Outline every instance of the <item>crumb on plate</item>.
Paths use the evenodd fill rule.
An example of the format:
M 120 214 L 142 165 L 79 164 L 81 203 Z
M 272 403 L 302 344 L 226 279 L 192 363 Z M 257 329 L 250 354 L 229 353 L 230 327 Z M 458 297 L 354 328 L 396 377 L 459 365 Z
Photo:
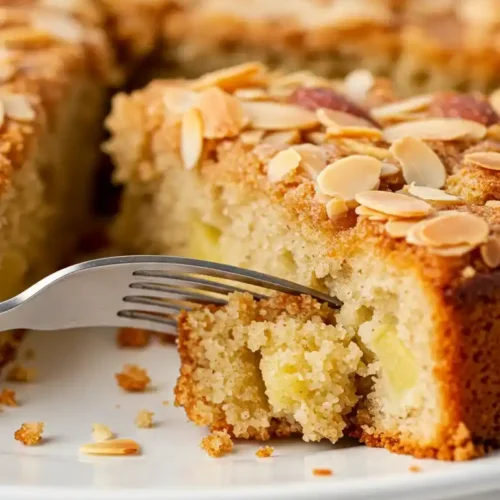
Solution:
M 334 474 L 333 473 L 332 469 L 326 468 L 314 468 L 313 471 L 312 470 L 314 476 L 331 476 Z
M 162 400 L 162 405 L 168 406 L 170 403 L 168 400 L 164 400 L 163 402 Z
M 124 327 L 119 329 L 117 333 L 117 344 L 121 347 L 125 347 L 138 348 L 145 347 L 149 344 L 151 337 L 151 332 L 144 329 Z
M 92 428 L 92 436 L 95 442 L 99 442 L 109 440 L 113 438 L 113 433 L 108 426 L 100 423 L 93 423 Z
M 207 437 L 203 438 L 200 444 L 201 448 L 207 452 L 209 456 L 213 457 L 218 458 L 226 454 L 231 452 L 233 448 L 233 442 L 229 434 L 225 429 L 221 431 L 214 431 L 209 435 Z
M 124 438 L 122 439 L 115 439 L 85 444 L 80 447 L 80 452 L 85 454 L 94 455 L 105 455 L 109 456 L 122 455 L 132 455 L 140 453 L 140 445 L 132 439 Z
M 146 370 L 137 365 L 125 364 L 121 373 L 115 374 L 119 386 L 129 392 L 140 392 L 145 390 L 149 385 L 151 381 Z
M 408 470 L 413 473 L 417 473 L 422 472 L 422 470 L 420 466 L 416 465 L 411 465 Z
M 6 380 L 14 382 L 31 382 L 35 380 L 37 373 L 34 368 L 27 368 L 19 364 L 15 364 L 6 374 Z
M 260 458 L 265 458 L 270 457 L 272 456 L 274 452 L 274 448 L 270 446 L 262 446 L 256 451 L 255 455 Z
M 12 390 L 8 389 L 3 389 L 1 393 L 0 394 L 0 404 L 2 404 L 8 406 L 14 407 L 18 406 L 18 404 L 16 398 L 16 392 Z
M 168 345 L 175 344 L 177 343 L 177 337 L 176 335 L 160 333 L 155 333 L 160 342 L 160 343 Z
M 21 442 L 25 445 L 30 446 L 38 444 L 42 438 L 42 434 L 44 430 L 44 422 L 29 422 L 21 424 L 21 428 L 14 432 L 14 436 L 16 440 Z
M 148 410 L 141 409 L 138 413 L 135 420 L 135 425 L 139 428 L 152 428 L 153 426 L 153 420 L 154 412 L 146 411 Z

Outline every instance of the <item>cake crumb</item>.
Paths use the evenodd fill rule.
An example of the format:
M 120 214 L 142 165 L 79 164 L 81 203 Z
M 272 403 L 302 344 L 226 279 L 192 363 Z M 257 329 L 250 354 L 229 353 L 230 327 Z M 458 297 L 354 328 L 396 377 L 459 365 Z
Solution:
M 420 466 L 416 465 L 411 465 L 408 470 L 413 473 L 417 473 L 422 472 L 422 470 Z
M 129 392 L 142 392 L 150 385 L 151 380 L 147 373 L 147 371 L 137 365 L 125 364 L 121 373 L 114 374 L 119 386 Z
M 135 425 L 139 428 L 152 428 L 153 426 L 153 420 L 154 412 L 151 412 L 143 409 L 139 411 L 135 420 Z
M 8 381 L 17 382 L 21 382 L 25 383 L 34 381 L 36 378 L 36 370 L 33 368 L 28 368 L 21 366 L 23 365 L 16 364 L 7 372 L 6 379 Z
M 164 400 L 163 402 L 162 400 L 162 405 L 168 406 L 170 404 L 168 400 Z
M 202 439 L 200 444 L 201 448 L 205 450 L 210 457 L 218 458 L 226 454 L 231 452 L 233 448 L 233 442 L 230 436 L 226 430 L 221 431 L 214 431 L 208 436 Z
M 24 354 L 24 358 L 27 360 L 33 360 L 35 357 L 35 352 L 33 348 L 27 348 Z
M 331 476 L 333 475 L 333 471 L 331 469 L 327 468 L 316 468 L 312 470 L 314 476 Z
M 462 277 L 466 279 L 474 277 L 476 274 L 476 270 L 471 266 L 466 266 L 462 271 Z
M 113 438 L 113 433 L 108 426 L 100 423 L 94 423 L 92 426 L 92 437 L 95 442 L 100 442 L 108 440 Z
M 22 423 L 21 428 L 14 432 L 14 436 L 16 440 L 22 442 L 25 446 L 30 446 L 38 444 L 42 438 L 42 434 L 44 430 L 44 422 L 31 422 L 27 423 Z
M 270 446 L 262 446 L 264 447 L 260 447 L 256 452 L 255 455 L 260 458 L 265 458 L 270 457 L 272 456 L 274 452 L 274 448 Z
M 139 348 L 146 347 L 150 342 L 151 336 L 151 332 L 143 329 L 135 328 L 124 327 L 119 329 L 117 333 L 117 344 L 121 347 Z
M 7 405 L 5 406 L 17 407 L 18 405 L 16 398 L 16 394 L 15 391 L 8 389 L 3 389 L 1 393 L 0 394 L 0 404 Z

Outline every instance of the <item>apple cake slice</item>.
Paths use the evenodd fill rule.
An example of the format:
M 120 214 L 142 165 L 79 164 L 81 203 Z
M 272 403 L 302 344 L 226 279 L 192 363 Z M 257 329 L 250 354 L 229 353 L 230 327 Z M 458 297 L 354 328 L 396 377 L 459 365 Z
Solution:
M 370 445 L 424 457 L 466 459 L 483 454 L 486 445 L 500 445 L 500 273 L 500 211 L 500 158 L 499 117 L 487 96 L 456 93 L 433 93 L 398 100 L 385 80 L 354 100 L 349 93 L 349 83 L 316 79 L 312 87 L 307 75 L 275 75 L 260 64 L 249 63 L 205 75 L 194 81 L 155 81 L 141 91 L 116 96 L 107 124 L 112 135 L 106 146 L 116 165 L 116 180 L 126 187 L 114 237 L 124 251 L 173 254 L 206 259 L 263 271 L 330 293 L 344 304 L 325 328 L 319 320 L 303 328 L 299 306 L 289 344 L 260 311 L 244 320 L 243 299 L 235 299 L 228 309 L 200 311 L 183 317 L 180 341 L 183 363 L 177 398 L 194 421 L 226 428 L 238 436 L 266 437 L 282 433 L 274 415 L 283 409 L 282 418 L 309 440 L 326 436 L 333 440 L 341 434 L 340 416 L 347 423 L 345 432 Z M 354 341 L 362 352 L 363 370 L 354 363 L 331 369 L 345 375 L 346 399 L 331 416 L 331 430 L 308 429 L 295 415 L 297 406 L 274 407 L 272 401 L 286 395 L 286 388 L 266 389 L 262 350 L 285 357 L 288 350 L 310 359 L 321 356 L 323 342 L 312 342 L 317 336 L 333 349 L 327 357 L 334 364 L 341 344 L 347 349 Z M 253 432 L 241 425 L 243 408 L 229 409 L 228 400 L 239 397 L 240 384 L 234 394 L 225 391 L 229 358 L 219 364 L 218 356 L 225 348 L 235 359 L 248 358 L 255 374 L 248 378 L 248 390 L 258 394 L 266 412 L 246 413 Z M 267 340 L 251 345 L 250 326 L 266 324 Z M 330 399 L 320 386 L 310 409 L 315 414 Z M 246 379 L 246 364 L 234 361 L 234 382 Z M 207 380 L 220 380 L 217 393 L 206 393 Z M 309 367 L 298 362 L 294 366 L 307 381 Z M 300 334 L 311 330 L 311 344 L 301 343 Z M 238 344 L 223 334 L 238 329 Z M 354 382 L 357 401 L 355 407 L 349 394 Z M 283 322 L 294 321 L 284 313 Z

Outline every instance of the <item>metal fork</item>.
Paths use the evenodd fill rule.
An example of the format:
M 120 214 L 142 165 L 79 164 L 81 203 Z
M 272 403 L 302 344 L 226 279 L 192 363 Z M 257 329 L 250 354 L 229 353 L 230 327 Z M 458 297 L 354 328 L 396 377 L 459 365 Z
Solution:
M 92 326 L 133 327 L 175 334 L 177 325 L 176 317 L 181 310 L 190 310 L 200 304 L 225 304 L 230 293 L 237 291 L 248 291 L 258 299 L 266 298 L 272 290 L 294 294 L 308 294 L 335 307 L 341 305 L 338 300 L 328 295 L 306 287 L 261 273 L 226 265 L 192 259 L 164 256 L 127 256 L 97 259 L 74 265 L 51 274 L 15 297 L 0 303 L 0 330 L 23 328 L 41 330 L 53 330 Z M 250 290 L 244 288 L 244 284 L 253 286 Z

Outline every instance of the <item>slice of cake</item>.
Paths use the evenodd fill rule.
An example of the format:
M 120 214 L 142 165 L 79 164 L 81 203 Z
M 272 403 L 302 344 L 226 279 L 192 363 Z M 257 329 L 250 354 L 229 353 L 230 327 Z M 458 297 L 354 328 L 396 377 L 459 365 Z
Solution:
M 326 291 L 342 300 L 343 306 L 336 315 L 334 329 L 353 339 L 364 353 L 363 362 L 368 366 L 349 432 L 369 444 L 421 456 L 461 460 L 482 454 L 485 444 L 500 445 L 500 367 L 498 360 L 500 340 L 499 233 L 500 141 L 498 137 L 499 116 L 486 96 L 455 93 L 426 94 L 399 101 L 384 81 L 356 101 L 349 97 L 343 82 L 316 81 L 312 87 L 297 74 L 290 77 L 272 75 L 260 64 L 248 64 L 203 76 L 195 81 L 157 81 L 140 91 L 116 96 L 107 124 L 113 136 L 106 146 L 116 165 L 116 179 L 126 187 L 114 237 L 125 251 L 174 254 L 208 259 L 262 271 Z M 192 419 L 198 404 L 202 415 L 205 403 L 200 388 L 199 401 L 186 402 Z M 188 355 L 196 347 L 184 340 L 184 378 L 188 367 Z M 222 392 L 213 401 L 223 403 L 227 395 Z M 196 330 L 193 337 L 205 335 L 204 327 Z M 193 353 L 199 365 L 203 350 Z M 221 381 L 228 369 L 221 367 Z M 189 317 L 183 320 L 189 331 Z
M 75 247 L 89 213 L 94 170 L 98 157 L 98 145 L 101 139 L 101 121 L 106 108 L 107 86 L 114 74 L 111 49 L 103 32 L 82 12 L 78 14 L 53 6 L 42 7 L 40 2 L 0 2 L 0 44 L 2 48 L 0 55 L 0 210 L 1 214 L 0 267 L 0 301 L 11 297 L 64 263 Z M 12 359 L 22 333 L 2 332 L 0 336 L 0 367 Z

